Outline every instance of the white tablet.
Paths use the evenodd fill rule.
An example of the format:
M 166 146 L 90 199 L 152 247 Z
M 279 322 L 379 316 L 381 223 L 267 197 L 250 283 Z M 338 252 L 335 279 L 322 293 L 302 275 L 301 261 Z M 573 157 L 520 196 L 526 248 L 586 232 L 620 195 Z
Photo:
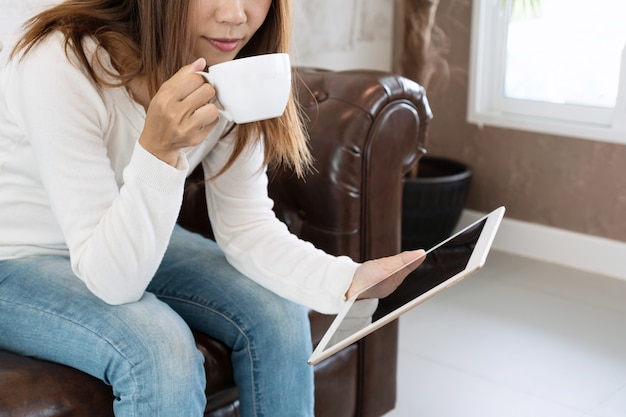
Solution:
M 358 300 L 359 293 L 351 297 L 332 323 L 309 359 L 309 364 L 313 365 L 334 354 L 397 318 L 401 315 L 480 269 L 484 265 L 505 211 L 504 206 L 499 208 L 430 249 L 425 254 L 426 258 L 422 264 L 407 276 L 401 285 L 389 296 L 380 300 L 372 299 Z M 390 274 L 387 279 L 417 261 L 412 261 Z

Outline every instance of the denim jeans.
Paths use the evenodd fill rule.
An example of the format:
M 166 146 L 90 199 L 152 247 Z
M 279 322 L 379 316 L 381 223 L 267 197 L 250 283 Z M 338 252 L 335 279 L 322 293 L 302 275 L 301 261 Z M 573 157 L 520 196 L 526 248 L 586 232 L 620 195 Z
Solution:
M 312 349 L 306 308 L 283 299 L 243 276 L 227 263 L 223 254 L 214 242 L 186 231 L 177 226 L 161 266 L 141 300 L 137 302 L 118 306 L 107 305 L 89 292 L 83 283 L 73 275 L 68 258 L 57 256 L 46 256 L 0 261 L 0 348 L 72 366 L 98 378 L 111 385 L 115 396 L 114 409 L 116 417 L 202 416 L 205 406 L 203 357 L 196 348 L 190 328 L 209 334 L 232 348 L 232 359 L 243 417 L 313 416 L 313 369 L 306 363 Z

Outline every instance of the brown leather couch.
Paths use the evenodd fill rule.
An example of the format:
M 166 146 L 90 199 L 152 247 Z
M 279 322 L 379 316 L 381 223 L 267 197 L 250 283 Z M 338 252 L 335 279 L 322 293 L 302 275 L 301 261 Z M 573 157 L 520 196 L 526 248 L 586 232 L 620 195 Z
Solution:
M 404 175 L 423 153 L 428 122 L 432 116 L 422 87 L 407 79 L 387 73 L 368 71 L 333 72 L 301 68 L 295 72 L 298 96 L 308 118 L 308 125 L 316 171 L 303 181 L 286 172 L 273 172 L 270 192 L 276 203 L 276 211 L 294 233 L 331 253 L 347 255 L 358 261 L 394 254 L 400 250 L 402 181 Z M 316 397 L 316 417 L 379 417 L 394 407 L 396 394 L 397 341 L 398 323 L 394 322 L 321 363 L 315 367 Z M 112 416 L 112 393 L 108 386 L 92 377 L 71 368 L 0 350 L 0 417 L 71 416 L 89 417 Z M 229 349 L 206 335 L 196 333 L 197 344 L 205 357 L 208 403 L 205 416 L 238 416 L 237 391 L 233 382 Z M 202 188 L 197 185 L 198 171 L 189 180 L 180 223 L 189 229 L 209 235 L 210 227 L 207 221 Z M 311 312 L 310 317 L 314 343 L 318 342 L 333 318 Z

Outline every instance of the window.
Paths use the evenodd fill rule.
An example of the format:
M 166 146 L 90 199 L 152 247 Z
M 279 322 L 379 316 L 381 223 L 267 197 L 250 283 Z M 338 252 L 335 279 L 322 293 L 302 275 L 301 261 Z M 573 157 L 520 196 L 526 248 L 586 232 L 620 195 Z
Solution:
M 468 110 L 468 120 L 476 124 L 518 129 L 626 144 L 626 27 L 623 23 L 626 7 L 625 0 L 488 0 L 473 0 L 471 69 Z

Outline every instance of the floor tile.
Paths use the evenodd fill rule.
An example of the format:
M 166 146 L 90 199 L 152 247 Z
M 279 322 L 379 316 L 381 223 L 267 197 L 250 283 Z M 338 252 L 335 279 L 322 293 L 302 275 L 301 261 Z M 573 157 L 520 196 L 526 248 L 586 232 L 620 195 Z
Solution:
M 522 409 L 532 416 L 551 415 L 609 417 L 626 410 L 626 283 L 609 278 L 493 251 L 484 269 L 404 315 L 400 320 L 400 369 L 398 410 L 416 406 L 415 402 L 425 401 L 424 407 L 441 407 L 437 410 L 429 409 L 423 414 L 397 414 L 389 417 L 419 415 L 446 417 L 476 414 L 459 414 L 457 408 L 469 407 L 482 413 L 501 411 L 502 401 L 515 404 L 515 412 Z M 441 397 L 444 386 L 454 387 L 453 395 Z M 492 390 L 500 391 L 500 399 L 493 399 Z M 439 381 L 436 389 L 424 381 Z M 531 412 L 517 403 L 526 403 L 533 408 Z
M 399 369 L 400 378 L 405 381 L 410 379 L 411 383 L 400 385 L 398 397 L 398 407 L 384 417 L 411 417 L 415 416 L 462 417 L 581 417 L 581 413 L 574 410 L 501 385 L 452 368 L 416 357 L 408 364 Z
M 626 386 L 617 392 L 610 396 L 608 399 L 585 415 L 585 417 L 622 417 L 626 415 Z
M 499 252 L 492 252 L 496 255 L 488 261 L 492 262 L 484 269 L 491 277 L 536 291 L 605 309 L 609 309 L 626 314 L 626 282 L 621 280 L 600 275 L 595 275 L 584 271 L 553 264 L 533 261 L 525 258 Z M 506 266 L 510 264 L 514 267 L 510 269 Z

